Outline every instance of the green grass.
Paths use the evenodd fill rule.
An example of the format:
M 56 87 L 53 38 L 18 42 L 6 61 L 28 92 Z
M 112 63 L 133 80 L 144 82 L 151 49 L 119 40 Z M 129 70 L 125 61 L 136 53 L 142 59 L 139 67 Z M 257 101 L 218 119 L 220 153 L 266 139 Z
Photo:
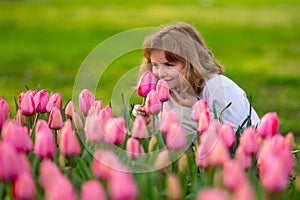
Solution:
M 201 33 L 209 47 L 220 62 L 226 68 L 225 74 L 234 80 L 245 90 L 248 95 L 252 94 L 254 106 L 260 116 L 271 111 L 277 112 L 280 118 L 281 132 L 285 133 L 291 131 L 300 136 L 300 76 L 300 4 L 298 0 L 247 0 L 241 1 L 205 0 L 140 1 L 136 0 L 128 2 L 119 0 L 88 1 L 45 1 L 22 1 L 0 1 L 0 96 L 6 99 L 14 113 L 13 97 L 25 90 L 25 84 L 34 89 L 39 86 L 50 91 L 58 92 L 62 95 L 64 103 L 72 97 L 73 87 L 77 72 L 84 60 L 95 47 L 106 39 L 121 32 L 135 28 L 155 27 L 180 21 L 185 21 L 195 26 Z M 104 73 L 99 82 L 96 97 L 101 98 L 108 103 L 117 82 L 124 74 L 141 62 L 141 51 L 135 51 L 121 56 L 112 63 Z M 114 45 L 111 50 L 117 49 L 119 45 Z

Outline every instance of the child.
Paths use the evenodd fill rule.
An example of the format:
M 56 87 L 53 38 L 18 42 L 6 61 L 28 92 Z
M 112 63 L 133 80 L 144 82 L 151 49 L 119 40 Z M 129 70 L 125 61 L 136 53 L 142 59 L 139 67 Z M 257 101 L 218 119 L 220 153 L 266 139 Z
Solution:
M 223 69 L 213 56 L 206 46 L 199 33 L 190 25 L 183 23 L 167 26 L 161 29 L 156 33 L 147 37 L 144 41 L 142 48 L 144 56 L 143 64 L 140 70 L 141 74 L 149 70 L 153 72 L 157 79 L 164 79 L 169 85 L 171 96 L 170 100 L 164 103 L 163 108 L 168 108 L 175 112 L 179 117 L 178 121 L 182 126 L 186 133 L 193 133 L 197 132 L 197 124 L 191 120 L 192 106 L 200 99 L 207 99 L 211 118 L 214 118 L 214 108 L 219 118 L 222 112 L 221 119 L 223 123 L 228 122 L 236 131 L 247 117 L 250 109 L 250 105 L 245 93 L 240 87 L 227 77 L 223 75 Z M 146 123 L 150 123 L 150 118 L 146 114 L 143 105 L 135 105 L 133 113 L 145 116 Z M 257 113 L 251 107 L 251 117 L 252 125 L 256 125 L 259 121 Z M 228 108 L 222 111 L 230 103 Z

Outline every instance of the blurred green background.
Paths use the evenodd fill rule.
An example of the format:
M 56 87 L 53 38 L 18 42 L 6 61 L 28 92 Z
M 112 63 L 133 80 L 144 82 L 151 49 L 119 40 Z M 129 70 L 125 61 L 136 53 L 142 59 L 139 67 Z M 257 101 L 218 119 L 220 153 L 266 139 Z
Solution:
M 253 105 L 260 116 L 271 111 L 277 112 L 280 119 L 280 130 L 284 134 L 291 130 L 300 137 L 300 4 L 299 0 L 184 0 L 159 0 L 145 1 L 133 0 L 129 1 L 115 0 L 86 1 L 72 0 L 58 1 L 38 0 L 0 1 L 0 96 L 4 98 L 9 102 L 12 112 L 14 111 L 13 97 L 26 90 L 25 85 L 32 89 L 43 88 L 50 92 L 57 92 L 62 95 L 64 105 L 72 96 L 72 90 L 77 72 L 87 55 L 99 44 L 106 39 L 121 32 L 135 28 L 154 27 L 177 22 L 184 21 L 196 27 L 217 59 L 226 69 L 225 74 L 236 82 L 245 90 L 248 95 L 252 94 L 253 100 Z M 142 55 L 140 51 L 135 51 L 117 59 L 105 72 L 99 83 L 99 89 L 96 94 L 96 98 L 102 98 L 105 103 L 109 102 L 114 85 L 122 75 L 133 67 L 140 64 Z

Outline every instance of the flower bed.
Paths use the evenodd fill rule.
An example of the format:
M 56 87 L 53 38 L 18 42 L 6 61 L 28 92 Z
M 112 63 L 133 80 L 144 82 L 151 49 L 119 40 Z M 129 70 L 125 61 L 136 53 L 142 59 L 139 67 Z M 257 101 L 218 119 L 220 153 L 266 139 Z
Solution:
M 124 116 L 114 116 L 110 106 L 103 106 L 101 99 L 95 100 L 92 94 L 87 90 L 80 92 L 78 110 L 71 100 L 64 105 L 59 94 L 54 92 L 51 96 L 46 90 L 35 91 L 29 90 L 20 94 L 16 106 L 16 115 L 12 117 L 9 106 L 4 99 L 0 98 L 0 128 L 1 132 L 0 153 L 0 198 L 34 199 L 170 199 L 297 199 L 300 195 L 299 162 L 295 147 L 293 133 L 289 133 L 284 136 L 279 133 L 279 125 L 276 113 L 267 113 L 261 118 L 261 122 L 257 128 L 249 127 L 240 130 L 241 134 L 235 133 L 229 124 L 221 124 L 217 119 L 209 119 L 207 113 L 207 105 L 203 99 L 195 104 L 192 119 L 199 123 L 198 133 L 185 135 L 180 125 L 176 121 L 176 117 L 172 111 L 165 111 L 162 117 L 168 127 L 162 127 L 160 131 L 150 131 L 141 117 L 133 117 L 125 106 Z M 149 114 L 158 114 L 161 108 L 153 107 L 151 99 L 146 102 Z

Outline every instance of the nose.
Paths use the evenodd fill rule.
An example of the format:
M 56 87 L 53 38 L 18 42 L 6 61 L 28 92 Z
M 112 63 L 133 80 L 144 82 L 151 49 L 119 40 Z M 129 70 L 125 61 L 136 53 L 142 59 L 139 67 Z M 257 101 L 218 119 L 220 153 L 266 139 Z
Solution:
M 165 67 L 160 65 L 157 70 L 157 75 L 159 79 L 162 79 L 166 77 L 167 75 L 166 69 L 164 68 Z

